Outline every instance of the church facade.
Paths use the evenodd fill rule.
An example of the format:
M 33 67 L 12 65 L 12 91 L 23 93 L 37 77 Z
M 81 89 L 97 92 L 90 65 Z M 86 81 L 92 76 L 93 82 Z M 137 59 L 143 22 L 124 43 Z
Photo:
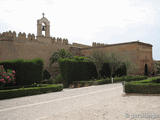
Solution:
M 59 49 L 63 49 L 62 48 L 71 52 L 75 55 L 89 56 L 92 52 L 96 50 L 100 50 L 107 53 L 112 53 L 110 52 L 116 53 L 128 59 L 136 66 L 137 66 L 137 70 L 134 71 L 134 74 L 138 74 L 143 75 L 145 67 L 147 66 L 148 72 L 153 72 L 153 66 L 152 49 L 152 45 L 145 43 L 144 43 L 137 41 L 125 43 L 111 44 L 109 44 L 93 43 L 92 46 L 76 43 L 69 44 L 68 40 L 66 38 L 62 38 L 58 37 L 59 38 L 51 37 L 50 34 L 50 21 L 43 15 L 42 19 L 37 20 L 37 35 L 31 34 L 26 35 L 26 33 L 19 33 L 17 35 L 15 31 L 11 32 L 12 31 L 0 33 L 0 61 L 18 59 L 30 59 L 39 58 L 43 59 L 45 64 L 45 68 L 48 68 L 49 63 L 49 59 L 52 54 Z M 43 36 L 42 32 L 46 32 Z

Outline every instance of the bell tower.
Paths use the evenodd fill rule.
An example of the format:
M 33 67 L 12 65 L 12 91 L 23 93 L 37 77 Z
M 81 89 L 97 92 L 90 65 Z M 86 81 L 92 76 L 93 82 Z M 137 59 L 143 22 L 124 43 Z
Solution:
M 46 14 L 42 13 L 43 17 L 42 18 L 37 20 L 37 37 L 42 37 L 42 31 L 46 32 L 45 33 L 44 37 L 50 37 L 50 24 L 49 20 L 45 17 L 43 16 Z

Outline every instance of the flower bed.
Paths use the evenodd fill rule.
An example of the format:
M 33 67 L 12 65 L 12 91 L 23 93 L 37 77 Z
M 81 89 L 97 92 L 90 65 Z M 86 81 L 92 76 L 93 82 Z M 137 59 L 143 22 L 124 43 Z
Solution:
M 9 70 L 9 68 L 6 72 L 3 66 L 1 64 L 0 69 L 0 89 L 1 89 L 7 86 L 15 85 L 15 71 L 13 70 Z

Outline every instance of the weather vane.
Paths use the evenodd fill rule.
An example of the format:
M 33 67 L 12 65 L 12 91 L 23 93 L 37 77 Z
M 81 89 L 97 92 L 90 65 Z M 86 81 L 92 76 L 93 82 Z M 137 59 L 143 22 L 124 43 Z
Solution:
M 44 19 L 44 17 L 45 13 L 42 13 Z

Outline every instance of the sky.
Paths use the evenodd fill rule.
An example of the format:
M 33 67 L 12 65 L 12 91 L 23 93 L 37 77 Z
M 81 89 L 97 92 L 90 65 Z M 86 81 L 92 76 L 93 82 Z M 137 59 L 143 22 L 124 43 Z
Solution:
M 0 33 L 11 30 L 11 31 L 31 33 L 37 34 L 37 19 L 42 18 L 42 13 L 44 12 L 46 17 L 50 22 L 50 33 L 52 37 L 58 37 L 67 38 L 71 44 L 73 42 L 90 45 L 94 42 L 98 42 L 108 44 L 128 42 L 135 41 L 139 40 L 139 41 L 148 43 L 153 45 L 153 60 L 160 60 L 160 7 L 160 0 L 0 0 Z

